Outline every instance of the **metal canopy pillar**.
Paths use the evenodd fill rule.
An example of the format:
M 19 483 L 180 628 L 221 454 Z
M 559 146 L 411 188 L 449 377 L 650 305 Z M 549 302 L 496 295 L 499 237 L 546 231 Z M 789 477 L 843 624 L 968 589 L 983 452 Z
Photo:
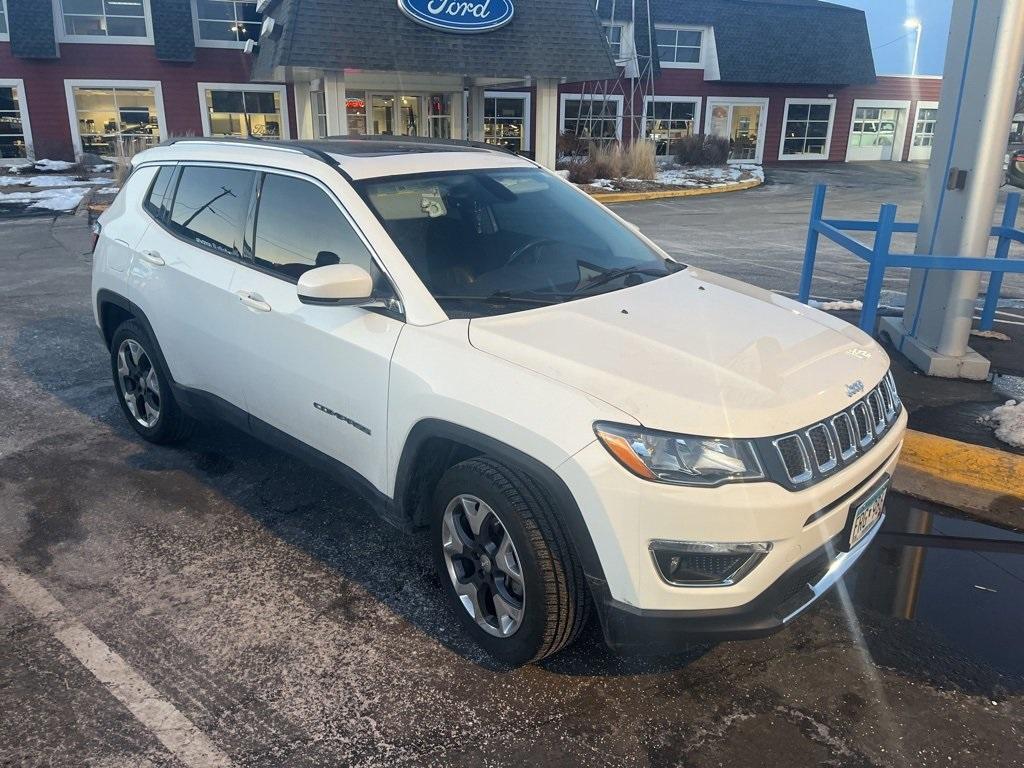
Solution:
M 988 252 L 989 235 L 1003 173 L 1002 167 L 1024 53 L 1024 0 L 954 0 L 939 112 L 915 252 L 920 254 L 984 257 Z M 990 362 L 967 347 L 980 285 L 980 272 L 912 270 L 903 318 L 884 318 L 881 327 L 908 359 L 928 375 L 953 378 L 986 379 Z

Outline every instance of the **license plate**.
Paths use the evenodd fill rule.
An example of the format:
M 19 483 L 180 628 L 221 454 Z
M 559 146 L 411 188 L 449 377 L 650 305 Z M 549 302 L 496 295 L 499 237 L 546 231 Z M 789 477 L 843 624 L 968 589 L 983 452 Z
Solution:
M 870 492 L 868 496 L 854 505 L 851 511 L 851 519 L 849 523 L 848 549 L 852 549 L 874 526 L 881 517 L 884 509 L 884 502 L 889 483 L 887 478 L 882 484 Z

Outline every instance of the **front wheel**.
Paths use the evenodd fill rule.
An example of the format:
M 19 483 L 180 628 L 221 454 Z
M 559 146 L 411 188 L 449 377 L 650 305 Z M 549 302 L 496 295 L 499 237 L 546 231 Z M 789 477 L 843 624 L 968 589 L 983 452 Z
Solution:
M 437 566 L 449 603 L 464 627 L 491 655 L 513 666 L 537 661 L 556 652 L 573 642 L 585 624 L 591 606 L 581 567 L 559 519 L 542 489 L 529 475 L 492 459 L 479 457 L 455 465 L 446 472 L 436 489 L 431 533 Z

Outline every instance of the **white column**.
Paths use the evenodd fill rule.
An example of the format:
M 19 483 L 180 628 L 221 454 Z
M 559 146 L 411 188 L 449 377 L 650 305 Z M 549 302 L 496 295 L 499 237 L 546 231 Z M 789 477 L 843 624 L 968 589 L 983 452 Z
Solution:
M 535 124 L 536 140 L 534 152 L 535 160 L 545 167 L 554 170 L 556 161 L 556 143 L 558 135 L 558 88 L 557 81 L 553 79 L 537 79 L 536 84 L 536 99 L 533 112 Z
M 311 88 L 311 83 L 307 81 L 294 81 L 293 86 L 295 101 L 295 110 L 298 139 L 315 139 L 315 134 L 313 122 L 314 118 L 312 113 L 310 92 Z
M 481 86 L 471 86 L 469 89 L 469 120 L 468 135 L 469 140 L 481 142 L 484 141 L 484 101 L 485 89 Z
M 347 136 L 348 132 L 346 104 L 346 94 L 343 72 L 326 72 L 324 76 L 324 85 L 328 132 L 328 136 Z
M 915 252 L 925 255 L 985 257 L 1001 179 L 1007 131 L 1011 121 L 1024 52 L 1024 0 L 954 0 L 939 112 Z M 980 272 L 912 270 L 904 318 L 886 318 L 882 328 L 913 363 L 929 375 L 955 378 L 986 379 L 990 362 L 967 347 L 980 285 Z M 959 189 L 949 180 L 953 169 L 967 172 L 964 186 Z
M 466 118 L 466 100 L 464 91 L 462 89 L 451 94 L 451 117 L 452 121 L 451 132 L 451 138 L 460 140 L 465 138 Z

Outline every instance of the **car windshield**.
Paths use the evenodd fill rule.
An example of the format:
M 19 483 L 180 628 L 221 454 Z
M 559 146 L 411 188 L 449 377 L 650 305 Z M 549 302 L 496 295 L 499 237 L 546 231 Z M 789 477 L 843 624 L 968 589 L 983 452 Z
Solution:
M 434 173 L 366 180 L 357 184 L 358 190 L 433 296 L 451 317 L 476 317 L 522 310 L 623 288 L 671 274 L 684 266 L 663 257 L 626 226 L 556 178 L 536 169 L 498 169 Z

